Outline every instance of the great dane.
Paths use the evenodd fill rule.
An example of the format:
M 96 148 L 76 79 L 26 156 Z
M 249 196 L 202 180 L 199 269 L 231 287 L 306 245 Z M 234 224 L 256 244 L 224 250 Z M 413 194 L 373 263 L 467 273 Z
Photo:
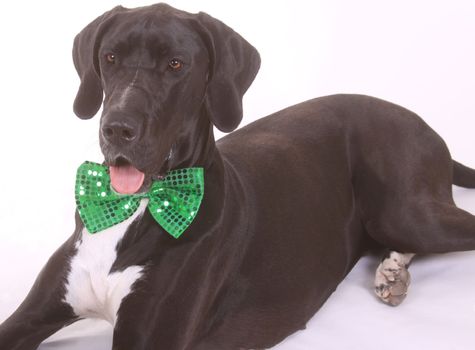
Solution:
M 475 171 L 453 160 L 443 140 L 417 115 L 397 105 L 371 97 L 358 95 L 337 95 L 318 98 L 287 108 L 246 126 L 215 142 L 213 127 L 228 133 L 236 129 L 242 118 L 242 97 L 257 73 L 261 62 L 257 50 L 225 24 L 204 13 L 192 14 L 161 4 L 133 9 L 117 7 L 97 18 L 80 32 L 74 42 L 73 59 L 81 81 L 73 111 L 82 119 L 92 118 L 103 105 L 100 127 L 100 143 L 114 190 L 120 194 L 141 193 L 175 169 L 198 167 L 204 169 L 204 197 L 196 217 L 180 238 L 171 237 L 152 217 L 145 198 L 129 219 L 91 235 L 77 212 L 75 232 L 48 261 L 22 305 L 0 327 L 0 350 L 33 350 L 52 333 L 80 319 L 97 316 L 114 324 L 113 350 L 213 350 L 268 349 L 304 327 L 367 249 L 375 245 L 390 252 L 376 271 L 375 291 L 385 303 L 396 305 L 404 299 L 409 281 L 407 267 L 414 254 L 440 253 L 475 249 L 475 216 L 456 207 L 452 198 L 452 184 L 475 188 Z

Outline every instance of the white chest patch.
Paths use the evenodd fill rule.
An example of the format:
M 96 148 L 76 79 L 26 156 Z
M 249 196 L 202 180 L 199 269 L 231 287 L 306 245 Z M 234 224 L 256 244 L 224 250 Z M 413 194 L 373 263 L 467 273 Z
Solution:
M 84 228 L 82 232 L 82 240 L 77 242 L 77 253 L 71 260 L 70 272 L 67 279 L 65 301 L 72 307 L 76 315 L 83 317 L 103 318 L 114 325 L 116 321 L 119 308 L 123 298 L 131 292 L 131 286 L 142 276 L 143 266 L 131 266 L 120 272 L 109 273 L 111 268 L 117 256 L 116 249 L 117 243 L 122 239 L 130 224 L 138 217 L 142 215 L 148 204 L 148 199 L 142 199 L 139 207 L 135 213 L 125 221 L 96 234 L 91 234 Z

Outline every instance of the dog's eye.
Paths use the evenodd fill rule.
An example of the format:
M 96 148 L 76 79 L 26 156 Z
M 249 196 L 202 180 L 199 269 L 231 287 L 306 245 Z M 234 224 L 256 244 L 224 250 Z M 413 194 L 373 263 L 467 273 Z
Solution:
M 171 60 L 170 60 L 168 64 L 169 68 L 174 71 L 176 71 L 180 70 L 183 66 L 183 62 L 175 58 Z
M 107 53 L 105 56 L 106 59 L 108 63 L 114 64 L 116 60 L 116 55 L 112 53 Z

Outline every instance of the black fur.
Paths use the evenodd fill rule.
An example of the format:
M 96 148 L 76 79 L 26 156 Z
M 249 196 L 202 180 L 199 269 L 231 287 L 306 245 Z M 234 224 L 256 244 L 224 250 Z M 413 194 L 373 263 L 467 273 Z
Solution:
M 74 108 L 79 117 L 89 118 L 99 110 L 104 90 L 101 143 L 106 163 L 129 162 L 147 174 L 145 186 L 168 169 L 191 166 L 205 167 L 205 196 L 197 217 L 180 239 L 173 239 L 146 213 L 131 225 L 117 248 L 118 255 L 111 272 L 120 271 L 132 265 L 144 266 L 145 272 L 121 305 L 114 331 L 113 350 L 229 350 L 270 348 L 295 331 L 301 329 L 327 299 L 369 246 L 375 242 L 386 249 L 422 254 L 475 249 L 475 217 L 455 206 L 452 197 L 451 183 L 468 186 L 475 183 L 475 172 L 453 162 L 444 141 L 415 114 L 399 106 L 371 97 L 355 95 L 339 95 L 317 98 L 286 109 L 252 123 L 215 142 L 212 126 L 228 131 L 236 128 L 242 116 L 241 99 L 259 68 L 259 56 L 253 47 L 224 24 L 205 14 L 192 15 L 161 4 L 132 10 L 118 7 L 98 18 L 83 30 L 75 40 L 74 56 L 81 83 Z M 78 319 L 62 301 L 69 258 L 75 253 L 74 244 L 80 237 L 82 224 L 78 219 L 75 233 L 50 260 L 24 303 L 0 328 L 0 349 L 31 350 L 54 331 Z M 104 138 L 104 128 L 133 131 L 134 138 Z M 179 57 L 185 64 L 180 71 L 169 71 L 169 60 Z M 110 51 L 118 57 L 110 65 L 104 60 Z

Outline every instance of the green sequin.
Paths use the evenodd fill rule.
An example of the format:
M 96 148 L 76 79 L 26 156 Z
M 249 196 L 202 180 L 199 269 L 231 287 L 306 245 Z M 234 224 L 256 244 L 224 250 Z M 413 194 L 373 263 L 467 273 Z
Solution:
M 188 227 L 196 216 L 203 198 L 204 188 L 204 168 L 184 168 L 170 171 L 163 180 L 154 181 L 148 193 L 128 195 L 120 194 L 114 191 L 111 186 L 108 167 L 99 164 L 87 161 L 78 168 L 76 180 L 75 195 L 77 207 L 81 218 L 85 226 L 90 233 L 96 233 L 126 220 L 136 211 L 142 198 L 149 198 L 148 209 L 156 221 L 173 237 L 178 238 Z

